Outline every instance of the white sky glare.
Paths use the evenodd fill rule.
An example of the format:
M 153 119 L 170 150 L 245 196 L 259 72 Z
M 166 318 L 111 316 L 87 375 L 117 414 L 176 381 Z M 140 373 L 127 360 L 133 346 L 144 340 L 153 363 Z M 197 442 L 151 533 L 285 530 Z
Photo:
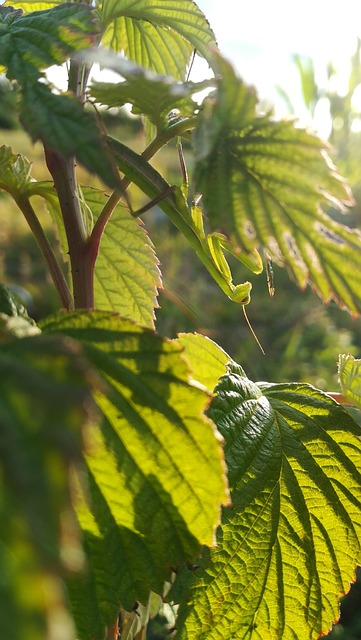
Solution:
M 347 74 L 350 58 L 356 47 L 357 37 L 361 35 L 361 0 L 212 0 L 195 0 L 208 19 L 216 35 L 221 51 L 233 64 L 242 78 L 257 87 L 262 98 L 277 102 L 277 96 L 274 87 L 280 84 L 296 101 L 300 99 L 299 78 L 291 57 L 294 52 L 314 58 L 317 72 L 321 74 L 326 71 L 327 62 L 332 61 L 341 74 Z

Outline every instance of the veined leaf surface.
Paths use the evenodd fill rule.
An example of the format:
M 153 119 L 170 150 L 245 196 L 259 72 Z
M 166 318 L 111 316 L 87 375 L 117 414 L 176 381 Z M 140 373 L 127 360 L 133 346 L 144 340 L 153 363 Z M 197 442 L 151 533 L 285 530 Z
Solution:
M 102 7 L 102 22 L 108 28 L 103 39 L 103 43 L 118 51 L 124 51 L 125 55 L 142 66 L 150 68 L 157 73 L 168 75 L 180 79 L 184 79 L 187 65 L 194 48 L 207 59 L 209 55 L 209 46 L 215 43 L 215 37 L 204 15 L 193 0 L 104 0 Z
M 185 622 L 180 638 L 203 640 L 229 640 L 233 638 L 259 640 L 315 640 L 329 629 L 339 615 L 338 600 L 349 588 L 356 566 L 360 561 L 361 505 L 361 459 L 360 428 L 343 408 L 321 392 L 310 386 L 302 384 L 253 384 L 239 366 L 233 363 L 218 385 L 209 413 L 225 439 L 225 452 L 233 507 L 225 509 L 217 538 L 218 548 L 204 552 L 198 583 L 194 586 L 189 604 L 184 607 L 181 616 Z
M 339 371 L 339 380 L 343 396 L 352 404 L 361 409 L 361 359 L 356 359 L 350 354 L 344 354 L 339 356 L 339 361 L 338 365 Z
M 44 69 L 52 65 L 63 63 L 71 54 L 80 49 L 88 47 L 93 44 L 94 35 L 98 33 L 99 27 L 96 22 L 96 16 L 91 7 L 83 3 L 64 3 L 43 11 L 34 11 L 30 14 L 21 15 L 21 10 L 10 7 L 0 7 L 0 24 L 2 24 L 2 31 L 0 39 L 0 63 L 6 67 L 9 79 L 16 79 L 21 82 L 24 76 L 32 73 L 35 77 L 39 77 L 39 70 Z
M 154 328 L 154 309 L 157 305 L 157 289 L 161 284 L 160 273 L 156 256 L 151 241 L 146 232 L 141 221 L 131 216 L 127 208 L 118 203 L 106 226 L 100 244 L 100 250 L 95 264 L 94 281 L 95 309 L 117 311 L 121 316 L 129 318 L 139 324 L 150 328 Z M 82 194 L 96 221 L 108 198 L 104 192 L 86 187 L 82 187 Z
M 230 65 L 218 57 L 213 68 L 221 74 L 218 92 L 206 100 L 200 115 L 200 121 L 194 135 L 196 160 L 194 190 L 203 194 L 204 207 L 212 228 L 225 227 L 232 240 L 246 251 L 264 246 L 275 261 L 290 268 L 299 286 L 303 288 L 310 282 L 324 301 L 334 300 L 354 314 L 361 312 L 361 292 L 358 279 L 361 267 L 361 235 L 359 231 L 338 223 L 322 210 L 320 206 L 341 206 L 350 202 L 349 190 L 325 156 L 326 144 L 287 121 L 277 122 L 268 116 L 258 117 L 255 110 L 257 98 L 253 89 L 246 86 L 236 77 Z
M 213 80 L 196 83 L 192 82 L 180 83 L 171 78 L 155 75 L 148 71 L 135 66 L 132 74 L 119 73 L 127 79 L 119 83 L 93 82 L 90 91 L 91 95 L 99 102 L 110 107 L 120 107 L 127 103 L 131 103 L 133 113 L 147 116 L 152 123 L 159 129 L 164 128 L 169 122 L 169 112 L 173 109 L 177 108 L 177 117 L 191 117 L 199 106 L 193 99 L 192 95 L 203 90 L 213 84 Z M 111 69 L 117 71 L 116 65 L 106 65 Z
M 151 590 L 162 594 L 164 582 L 170 577 L 171 569 L 183 560 L 192 561 L 197 555 L 200 543 L 211 544 L 219 516 L 219 504 L 227 500 L 221 447 L 212 423 L 201 414 L 209 402 L 209 394 L 189 381 L 190 374 L 180 346 L 111 313 L 95 312 L 89 313 L 77 312 L 50 317 L 41 324 L 44 331 L 63 333 L 80 341 L 89 359 L 104 380 L 105 393 L 97 393 L 95 398 L 103 419 L 101 435 L 96 436 L 87 459 L 92 504 L 90 508 L 79 491 L 77 510 L 91 558 L 91 573 L 88 581 L 73 586 L 75 611 L 81 621 L 96 617 L 95 626 L 104 632 L 104 625 L 113 622 L 120 605 L 131 612 L 135 600 L 145 602 Z

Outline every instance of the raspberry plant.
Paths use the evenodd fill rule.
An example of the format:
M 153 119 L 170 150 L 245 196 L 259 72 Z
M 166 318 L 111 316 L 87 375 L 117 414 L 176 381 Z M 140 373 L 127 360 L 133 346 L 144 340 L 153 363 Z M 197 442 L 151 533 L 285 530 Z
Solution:
M 28 159 L 6 146 L 0 147 L 0 188 L 15 200 L 35 236 L 59 295 L 60 312 L 35 324 L 4 285 L 1 289 L 0 340 L 1 571 L 0 636 L 9 640 L 139 640 L 145 637 L 148 621 L 169 601 L 176 612 L 175 635 L 182 640 L 240 639 L 269 640 L 316 639 L 337 620 L 339 598 L 348 590 L 360 557 L 361 457 L 360 428 L 337 400 L 307 384 L 254 383 L 216 343 L 199 334 L 182 334 L 172 341 L 155 333 L 155 312 L 161 275 L 155 249 L 145 227 L 156 204 L 187 240 L 227 297 L 243 307 L 250 302 L 251 283 L 234 283 L 228 255 L 257 275 L 271 259 L 288 269 L 302 290 L 309 283 L 326 303 L 332 300 L 356 316 L 361 310 L 361 233 L 334 220 L 328 212 L 331 205 L 342 210 L 352 202 L 349 190 L 328 158 L 326 144 L 289 121 L 276 121 L 271 114 L 260 114 L 256 91 L 244 83 L 217 49 L 213 30 L 193 0 L 107 0 L 91 3 L 25 0 L 0 6 L 0 69 L 18 89 L 20 119 L 29 137 L 42 142 L 50 179 L 35 182 Z M 118 107 L 127 104 L 144 119 L 147 144 L 140 154 L 107 133 L 99 106 Z M 338 362 L 343 400 L 360 404 L 360 362 L 344 354 Z M 150 164 L 155 153 L 176 138 L 181 159 L 178 184 L 171 183 Z M 70 275 L 59 262 L 37 213 L 44 204 L 55 226 Z M 187 73 L 194 51 L 211 65 L 213 79 L 190 82 Z M 65 63 L 68 69 L 68 91 L 55 91 L 45 73 L 49 67 Z M 91 71 L 95 63 L 118 74 L 119 82 L 94 81 Z M 97 176 L 103 188 L 78 184 L 78 163 Z M 134 212 L 128 189 L 133 182 L 149 203 Z M 191 142 L 193 157 L 190 183 L 181 150 L 182 139 Z M 193 96 L 206 88 L 208 93 L 200 105 Z

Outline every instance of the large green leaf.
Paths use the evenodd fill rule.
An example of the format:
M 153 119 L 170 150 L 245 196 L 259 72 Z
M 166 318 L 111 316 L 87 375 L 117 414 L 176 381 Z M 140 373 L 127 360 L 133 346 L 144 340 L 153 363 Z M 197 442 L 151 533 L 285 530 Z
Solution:
M 55 631 L 61 622 L 63 640 L 74 640 L 74 629 L 66 608 L 62 578 L 66 569 L 74 572 L 84 567 L 79 533 L 73 512 L 69 475 L 70 469 L 79 465 L 82 457 L 82 431 L 89 425 L 92 402 L 90 390 L 95 380 L 94 375 L 90 376 L 79 346 L 66 337 L 39 335 L 21 340 L 11 339 L 3 325 L 0 329 L 0 457 L 1 471 L 0 494 L 0 557 L 1 569 L 0 592 L 0 637 L 10 640 L 54 640 L 59 637 Z M 12 317 L 9 321 L 25 319 Z M 33 334 L 35 327 L 28 325 Z
M 7 74 L 10 79 L 22 80 L 24 76 L 32 73 L 35 77 L 39 76 L 38 70 L 44 69 L 55 64 L 61 64 L 75 51 L 91 46 L 94 42 L 94 36 L 98 33 L 99 27 L 96 21 L 96 15 L 90 6 L 83 3 L 63 3 L 50 9 L 42 11 L 35 11 L 30 14 L 22 15 L 21 10 L 16 10 L 12 7 L 0 7 L 0 23 L 1 27 L 0 46 L 0 56 L 1 64 L 7 68 Z
M 132 217 L 127 208 L 119 204 L 115 209 L 105 228 L 100 245 L 100 250 L 95 264 L 94 285 L 95 306 L 97 309 L 118 311 L 120 315 L 131 319 L 139 324 L 150 328 L 154 328 L 154 309 L 157 305 L 157 288 L 161 285 L 160 272 L 152 244 L 140 220 Z M 82 194 L 96 221 L 108 198 L 106 194 L 101 191 L 86 187 L 82 187 Z
M 217 57 L 213 68 L 222 75 L 217 94 L 206 99 L 194 137 L 196 161 L 194 191 L 203 194 L 204 207 L 212 228 L 226 228 L 231 241 L 247 250 L 263 246 L 277 263 L 288 266 L 302 289 L 310 282 L 324 301 L 334 300 L 355 314 L 361 311 L 361 293 L 358 276 L 361 268 L 361 233 L 335 221 L 321 209 L 321 205 L 338 205 L 349 200 L 349 191 L 325 156 L 325 144 L 315 137 L 296 127 L 289 121 L 277 122 L 268 116 L 256 117 L 256 94 L 238 79 L 229 64 Z
M 91 559 L 91 571 L 86 580 L 70 585 L 74 610 L 80 625 L 86 625 L 88 618 L 102 634 L 105 625 L 114 621 L 120 605 L 131 611 L 135 600 L 146 602 L 150 590 L 162 593 L 164 582 L 170 578 L 171 569 L 183 560 L 192 562 L 197 555 L 200 543 L 211 544 L 219 516 L 219 504 L 227 500 L 221 448 L 213 426 L 202 414 L 209 401 L 209 394 L 189 379 L 190 374 L 180 346 L 111 313 L 95 312 L 89 313 L 75 312 L 49 318 L 42 323 L 43 331 L 64 333 L 80 341 L 91 363 L 96 367 L 104 382 L 104 392 L 96 394 L 96 402 L 103 417 L 102 434 L 91 440 L 87 461 L 89 472 L 89 488 L 92 500 L 90 509 L 79 487 L 77 511 Z M 83 627 L 80 638 L 87 637 Z M 94 631 L 94 638 L 103 638 Z
M 215 44 L 215 37 L 204 15 L 193 0 L 104 0 L 102 7 L 102 19 L 104 26 L 108 27 L 102 42 L 117 51 L 124 51 L 125 55 L 142 66 L 151 69 L 157 73 L 168 75 L 183 80 L 191 53 L 195 48 L 204 58 L 209 58 L 209 46 Z
M 360 561 L 361 489 L 361 459 L 360 428 L 341 406 L 313 387 L 302 384 L 253 384 L 239 366 L 233 363 L 218 385 L 209 413 L 225 439 L 225 452 L 233 507 L 225 509 L 217 537 L 217 548 L 203 554 L 202 566 L 189 602 L 180 614 L 185 624 L 179 638 L 206 640 L 218 639 L 287 640 L 314 640 L 327 631 L 339 615 L 338 600 L 349 588 L 356 566 Z
M 344 354 L 339 356 L 339 361 L 338 365 L 339 371 L 339 378 L 342 394 L 346 400 L 360 409 L 361 409 L 361 359 L 356 359 L 350 354 Z

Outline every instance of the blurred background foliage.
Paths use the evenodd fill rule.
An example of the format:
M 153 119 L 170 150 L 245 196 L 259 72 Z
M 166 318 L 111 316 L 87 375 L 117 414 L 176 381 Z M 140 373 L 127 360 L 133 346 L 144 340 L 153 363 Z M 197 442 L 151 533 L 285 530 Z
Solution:
M 266 353 L 262 355 L 245 322 L 241 308 L 227 299 L 208 275 L 192 250 L 160 210 L 156 207 L 145 215 L 145 223 L 161 263 L 164 287 L 159 296 L 159 308 L 156 313 L 158 333 L 172 337 L 181 331 L 196 331 L 206 334 L 216 341 L 237 361 L 242 364 L 251 379 L 277 381 L 307 381 L 324 390 L 337 390 L 336 362 L 339 353 L 351 353 L 358 358 L 361 352 L 361 318 L 354 318 L 331 303 L 326 307 L 309 288 L 301 293 L 285 271 L 274 265 L 275 296 L 270 299 L 265 275 L 253 276 L 238 263 L 232 264 L 235 283 L 250 279 L 254 285 L 251 302 L 247 310 L 252 325 Z M 341 220 L 347 224 L 361 228 L 361 43 L 360 39 L 351 60 L 347 91 L 341 95 L 336 88 L 336 71 L 330 62 L 325 75 L 326 81 L 322 87 L 317 82 L 313 62 L 310 58 L 293 57 L 298 72 L 304 101 L 309 112 L 313 128 L 325 131 L 333 148 L 332 157 L 340 173 L 349 181 L 357 204 Z M 17 207 L 8 196 L 0 192 L 0 281 L 13 286 L 34 318 L 38 319 L 56 310 L 59 302 L 39 251 Z M 34 162 L 33 176 L 37 179 L 50 179 L 43 158 L 41 145 L 33 145 L 20 128 L 16 116 L 16 92 L 0 78 L 0 117 L 1 143 L 11 146 L 14 152 L 21 152 Z M 361 640 L 361 575 L 343 602 L 341 620 L 327 637 L 331 640 Z M 145 144 L 141 121 L 122 109 L 105 113 L 106 124 L 112 135 L 140 151 Z M 179 184 L 181 180 L 176 146 L 171 144 L 155 158 L 155 164 L 170 182 Z M 159 616 L 149 628 L 147 638 L 154 640 L 170 636 L 167 621 Z M 46 212 L 39 201 L 40 216 L 56 246 L 56 234 Z M 137 191 L 132 189 L 131 198 L 134 211 L 143 204 Z M 291 115 L 295 111 L 284 88 L 279 88 Z M 93 178 L 84 173 L 79 180 L 98 186 Z M 330 215 L 340 216 L 331 210 Z

